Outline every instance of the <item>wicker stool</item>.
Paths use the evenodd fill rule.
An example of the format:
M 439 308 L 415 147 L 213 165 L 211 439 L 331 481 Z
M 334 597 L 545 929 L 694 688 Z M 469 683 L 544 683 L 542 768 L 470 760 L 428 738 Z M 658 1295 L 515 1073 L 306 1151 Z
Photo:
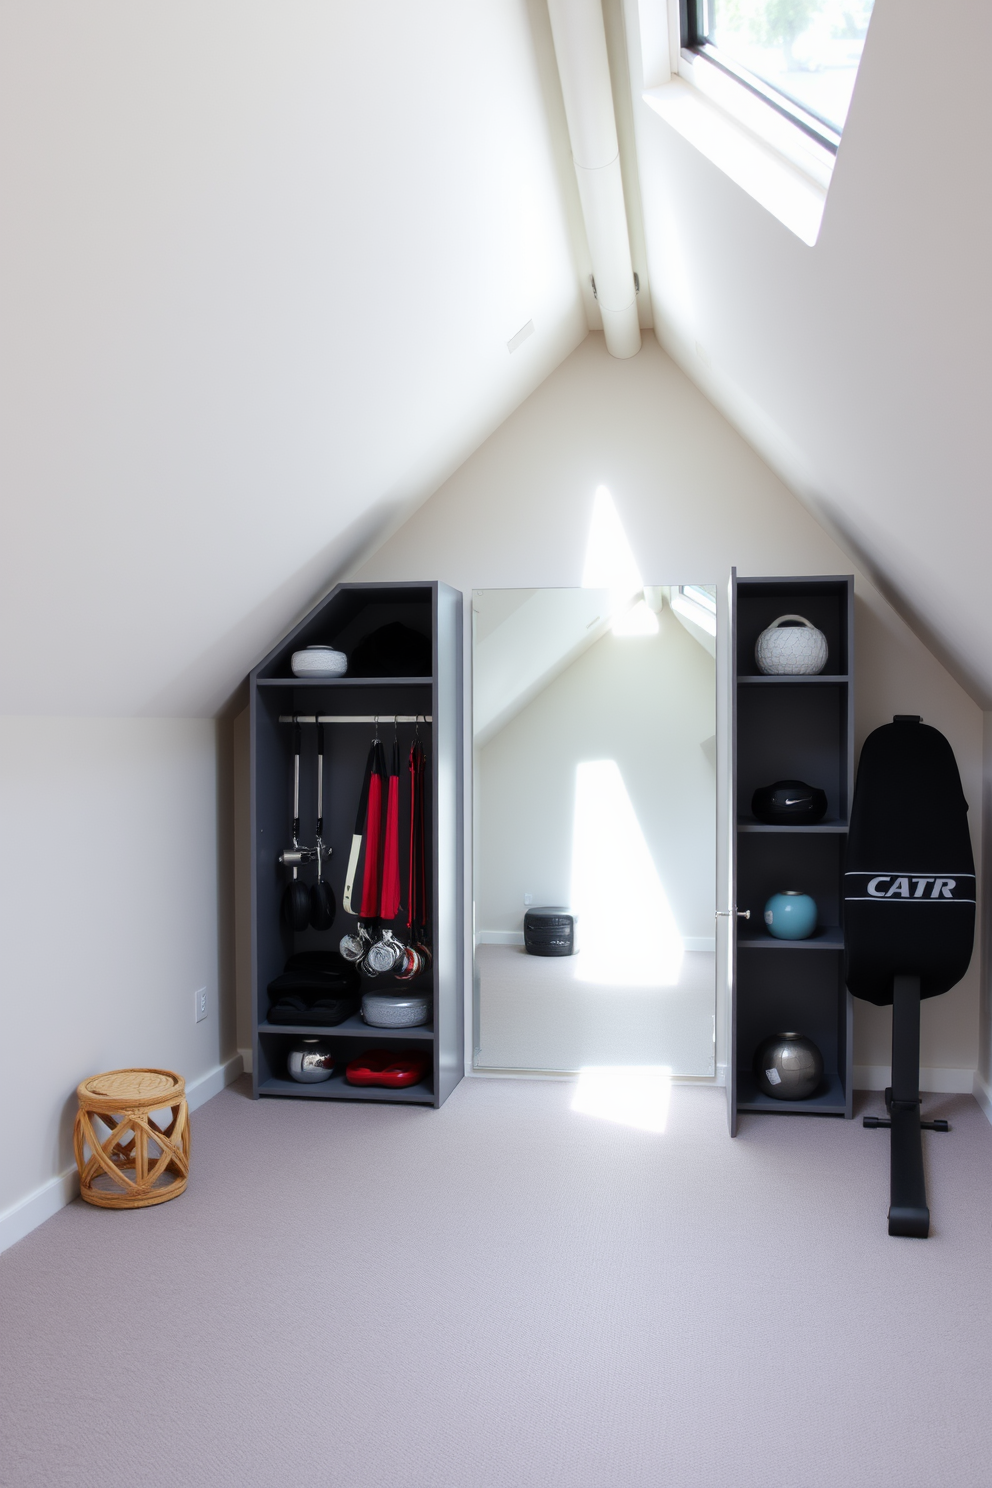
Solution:
M 152 1069 L 127 1069 L 103 1073 L 84 1080 L 77 1088 L 79 1107 L 74 1126 L 74 1153 L 80 1177 L 80 1195 L 89 1203 L 106 1208 L 127 1209 L 160 1204 L 183 1193 L 188 1179 L 190 1146 L 189 1125 L 184 1080 L 172 1071 Z M 151 1111 L 171 1108 L 171 1121 L 163 1131 L 151 1118 Z M 96 1117 L 110 1133 L 103 1141 L 93 1123 Z M 159 1155 L 149 1157 L 149 1140 L 156 1145 Z

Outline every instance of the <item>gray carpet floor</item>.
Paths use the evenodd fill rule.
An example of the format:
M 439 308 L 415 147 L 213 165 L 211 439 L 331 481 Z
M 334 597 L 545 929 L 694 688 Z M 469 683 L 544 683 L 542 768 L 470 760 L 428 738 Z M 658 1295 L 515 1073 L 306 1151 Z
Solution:
M 967 1488 L 992 1482 L 992 1129 L 970 1097 L 929 1097 L 930 1113 L 950 1116 L 953 1133 L 925 1137 L 935 1230 L 927 1243 L 887 1238 L 887 1134 L 830 1118 L 752 1117 L 728 1140 L 721 1091 L 676 1087 L 666 1132 L 656 1135 L 572 1111 L 569 1082 L 466 1080 L 441 1110 L 248 1099 L 239 1084 L 196 1112 L 193 1123 L 193 1178 L 184 1197 L 155 1209 L 117 1214 L 74 1203 L 0 1258 L 0 1479 L 6 1488 L 626 1488 Z

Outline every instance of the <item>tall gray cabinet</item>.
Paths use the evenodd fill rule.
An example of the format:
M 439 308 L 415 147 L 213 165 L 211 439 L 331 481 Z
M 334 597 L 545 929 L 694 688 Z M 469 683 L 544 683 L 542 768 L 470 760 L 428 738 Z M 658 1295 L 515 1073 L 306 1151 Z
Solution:
M 727 1076 L 731 1134 L 740 1112 L 799 1113 L 852 1117 L 852 1001 L 843 977 L 842 874 L 854 779 L 853 577 L 738 578 L 731 580 L 732 724 L 732 904 L 737 910 L 730 980 L 730 1045 Z M 812 1098 L 799 1102 L 777 1101 L 758 1090 L 751 1070 L 754 1051 L 767 1035 L 786 1031 L 801 1032 L 815 1041 L 824 1056 L 824 1079 Z M 761 632 L 783 614 L 802 614 L 828 638 L 828 660 L 822 673 L 812 676 L 765 676 L 755 662 L 755 644 Z M 762 824 L 751 815 L 751 798 L 756 788 L 790 777 L 824 789 L 829 800 L 825 819 L 813 826 Z M 818 929 L 809 940 L 775 940 L 764 927 L 763 907 L 774 892 L 793 888 L 812 895 L 819 909 Z
M 464 1072 L 463 988 L 462 737 L 462 595 L 441 582 L 340 584 L 263 659 L 250 675 L 251 904 L 254 1095 L 323 1100 L 366 1100 L 441 1106 Z M 368 1026 L 356 1016 L 333 1028 L 272 1026 L 268 1021 L 268 985 L 295 951 L 336 950 L 342 935 L 358 923 L 342 910 L 343 888 L 367 754 L 376 727 L 389 755 L 396 718 L 408 720 L 395 726 L 403 762 L 417 727 L 427 752 L 426 853 L 432 966 L 409 986 L 433 992 L 433 1025 L 387 1030 Z M 316 718 L 324 718 L 324 839 L 332 848 L 327 874 L 339 908 L 331 931 L 292 931 L 279 911 L 288 875 L 277 859 L 291 838 L 294 717 L 301 722 L 300 841 L 312 841 L 316 818 Z M 433 664 L 431 676 L 371 677 L 348 674 L 339 678 L 301 679 L 291 674 L 291 653 L 317 643 L 351 653 L 360 640 L 396 621 L 431 638 Z M 352 1086 L 344 1079 L 343 1064 L 368 1048 L 429 1051 L 430 1073 L 420 1084 L 400 1089 Z M 296 1040 L 318 1035 L 343 1061 L 328 1081 L 315 1084 L 297 1083 L 287 1076 L 287 1055 Z M 380 977 L 364 990 L 404 990 Z

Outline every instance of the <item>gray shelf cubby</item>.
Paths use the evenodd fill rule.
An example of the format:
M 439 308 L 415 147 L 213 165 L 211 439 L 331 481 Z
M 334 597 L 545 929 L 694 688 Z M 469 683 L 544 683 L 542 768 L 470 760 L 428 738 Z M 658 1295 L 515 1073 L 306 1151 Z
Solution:
M 420 1105 L 434 1107 L 437 1103 L 433 1090 L 429 1082 L 393 1090 L 377 1087 L 361 1087 L 350 1085 L 340 1071 L 336 1071 L 329 1080 L 316 1085 L 302 1086 L 287 1078 L 267 1077 L 258 1091 L 261 1096 L 298 1098 L 303 1091 L 308 1099 L 366 1101 Z
M 462 750 L 462 595 L 445 584 L 433 582 L 339 584 L 258 665 L 250 675 L 251 909 L 254 1096 L 320 1100 L 348 1100 L 440 1106 L 464 1073 L 463 977 Z M 389 758 L 396 716 L 408 721 L 395 725 L 401 756 L 401 881 L 406 905 L 406 754 L 417 729 L 426 750 L 425 840 L 431 966 L 410 984 L 384 976 L 363 980 L 362 990 L 429 990 L 433 998 L 433 1024 L 406 1030 L 367 1026 L 358 1015 L 332 1027 L 273 1024 L 268 1021 L 268 985 L 296 951 L 337 951 L 341 936 L 358 923 L 342 909 L 343 888 L 366 760 L 376 726 Z M 326 873 L 338 908 L 330 931 L 292 931 L 280 915 L 288 873 L 277 860 L 291 838 L 294 716 L 301 720 L 300 841 L 311 842 L 316 819 L 317 732 L 313 722 L 319 717 L 336 720 L 324 724 L 324 840 L 332 850 Z M 291 653 L 313 644 L 326 644 L 350 654 L 362 639 L 395 620 L 431 639 L 433 668 L 431 676 L 295 678 L 290 671 Z M 366 1048 L 428 1054 L 429 1072 L 419 1084 L 398 1089 L 351 1085 L 344 1079 L 343 1064 Z M 295 1040 L 318 1036 L 340 1060 L 330 1080 L 314 1084 L 298 1083 L 287 1076 L 287 1055 Z M 300 875 L 312 882 L 314 868 L 304 867 Z
M 732 1134 L 739 1112 L 852 1116 L 852 1003 L 843 978 L 842 872 L 854 779 L 853 577 L 841 576 L 760 579 L 734 576 L 732 598 L 734 868 L 737 912 L 750 911 L 750 919 L 736 919 L 736 951 L 731 996 L 728 1074 Z M 824 1078 L 818 1091 L 805 1101 L 777 1101 L 758 1090 L 751 1067 L 755 1049 L 767 1035 L 792 1030 L 814 1039 L 824 1057 Z M 812 677 L 760 675 L 753 652 L 760 633 L 782 614 L 801 614 L 825 634 L 829 650 L 825 672 Z M 800 779 L 827 792 L 826 818 L 816 825 L 771 825 L 757 822 L 750 813 L 753 791 L 781 779 Z M 804 941 L 777 940 L 764 927 L 763 910 L 772 893 L 796 888 L 817 900 L 818 930 Z

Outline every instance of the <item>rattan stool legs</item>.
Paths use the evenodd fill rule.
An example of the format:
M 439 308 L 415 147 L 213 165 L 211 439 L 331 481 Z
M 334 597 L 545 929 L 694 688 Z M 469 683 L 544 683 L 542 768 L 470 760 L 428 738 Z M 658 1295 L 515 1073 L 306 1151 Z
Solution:
M 80 1196 L 88 1202 L 101 1207 L 127 1209 L 160 1204 L 183 1193 L 188 1180 L 190 1147 L 188 1111 L 183 1078 L 171 1071 L 149 1069 L 116 1070 L 84 1080 L 77 1088 L 79 1105 L 74 1128 L 74 1151 L 80 1178 Z M 162 1128 L 150 1114 L 169 1107 L 172 1119 Z M 149 1152 L 150 1142 L 157 1151 Z

